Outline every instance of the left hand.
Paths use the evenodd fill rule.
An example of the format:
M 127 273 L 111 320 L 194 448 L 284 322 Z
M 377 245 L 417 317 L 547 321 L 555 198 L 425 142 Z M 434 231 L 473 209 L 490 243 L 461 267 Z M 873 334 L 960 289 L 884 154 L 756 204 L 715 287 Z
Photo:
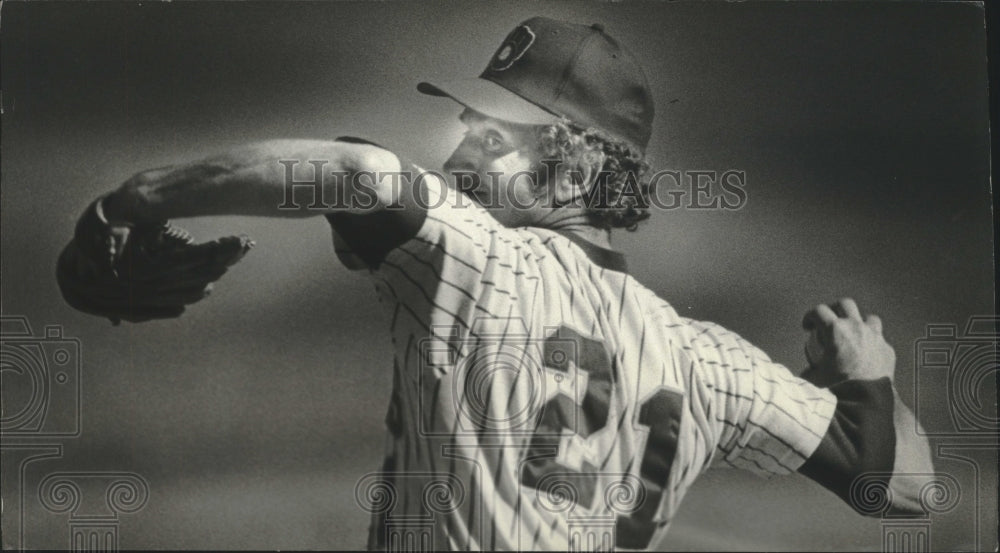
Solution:
M 231 236 L 201 244 L 193 244 L 193 238 L 185 231 L 166 222 L 137 224 L 131 226 L 110 224 L 104 219 L 99 198 L 87 210 L 78 222 L 73 238 L 60 254 L 57 266 L 57 279 L 64 299 L 73 307 L 83 312 L 109 318 L 116 326 L 122 320 L 136 322 L 177 317 L 183 313 L 186 305 L 199 301 L 211 293 L 211 283 L 217 280 L 254 245 L 247 236 Z
M 863 318 L 857 305 L 852 299 L 844 298 L 830 305 L 821 304 L 805 314 L 802 327 L 810 333 L 806 343 L 806 355 L 811 367 L 800 376 L 818 385 L 828 385 L 848 379 L 870 380 L 885 377 L 893 380 L 896 358 L 894 350 L 885 340 L 882 333 L 882 324 L 879 317 L 872 315 Z

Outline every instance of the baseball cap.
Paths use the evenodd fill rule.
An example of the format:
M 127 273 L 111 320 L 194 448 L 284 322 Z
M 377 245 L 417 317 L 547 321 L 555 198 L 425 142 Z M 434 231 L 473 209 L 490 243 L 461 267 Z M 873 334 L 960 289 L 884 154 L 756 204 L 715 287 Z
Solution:
M 418 90 L 425 94 L 448 97 L 488 116 L 516 123 L 540 125 L 553 123 L 563 117 L 580 126 L 597 128 L 643 152 L 649 141 L 654 113 L 654 106 L 645 75 L 633 56 L 597 24 L 588 26 L 535 16 L 519 24 L 505 39 L 478 78 L 418 84 Z

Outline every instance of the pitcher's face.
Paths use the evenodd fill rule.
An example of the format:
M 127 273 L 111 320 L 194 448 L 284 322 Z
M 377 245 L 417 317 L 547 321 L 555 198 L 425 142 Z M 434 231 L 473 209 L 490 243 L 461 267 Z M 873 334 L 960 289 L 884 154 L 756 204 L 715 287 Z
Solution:
M 509 227 L 529 226 L 540 220 L 547 210 L 544 206 L 545 191 L 538 188 L 545 179 L 537 179 L 534 172 L 538 167 L 537 140 L 534 126 L 520 125 L 492 118 L 467 108 L 459 116 L 466 129 L 464 138 L 443 166 L 444 171 L 455 177 L 457 186 L 486 209 L 502 224 Z M 475 174 L 475 178 L 471 179 L 468 174 Z

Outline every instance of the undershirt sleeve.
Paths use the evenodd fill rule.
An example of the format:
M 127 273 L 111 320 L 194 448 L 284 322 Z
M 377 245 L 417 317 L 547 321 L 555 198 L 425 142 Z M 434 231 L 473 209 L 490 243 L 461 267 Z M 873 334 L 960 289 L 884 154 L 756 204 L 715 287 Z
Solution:
M 369 268 L 375 269 L 379 266 L 389 252 L 415 237 L 426 219 L 426 210 L 421 207 L 418 202 L 412 202 L 404 211 L 387 209 L 368 214 L 354 214 L 343 212 L 327 214 L 326 218 L 335 232 L 335 250 L 338 256 L 347 267 L 352 269 Z M 422 179 L 423 171 L 404 158 L 399 158 L 402 186 L 410 188 L 409 192 L 414 194 Z M 344 136 L 337 138 L 337 141 L 358 144 L 380 145 L 364 139 Z
M 851 485 L 861 475 L 865 473 L 890 475 L 894 468 L 896 439 L 893 412 L 895 400 L 890 380 L 886 378 L 874 380 L 848 380 L 830 387 L 830 391 L 837 397 L 837 408 L 826 433 L 816 450 L 798 471 L 831 491 L 853 507 L 854 503 L 850 494 Z M 888 488 L 890 476 L 885 476 L 883 484 Z

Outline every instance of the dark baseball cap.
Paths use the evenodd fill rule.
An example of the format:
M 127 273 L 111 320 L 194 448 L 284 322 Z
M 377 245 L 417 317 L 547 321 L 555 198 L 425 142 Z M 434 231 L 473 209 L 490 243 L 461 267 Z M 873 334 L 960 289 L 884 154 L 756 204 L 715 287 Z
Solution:
M 518 25 L 505 39 L 478 78 L 418 84 L 418 90 L 426 94 L 449 97 L 466 106 L 491 117 L 516 123 L 541 125 L 553 123 L 563 117 L 582 127 L 595 127 L 645 152 L 651 134 L 654 106 L 645 75 L 633 56 L 606 33 L 601 25 L 581 25 L 536 16 Z

